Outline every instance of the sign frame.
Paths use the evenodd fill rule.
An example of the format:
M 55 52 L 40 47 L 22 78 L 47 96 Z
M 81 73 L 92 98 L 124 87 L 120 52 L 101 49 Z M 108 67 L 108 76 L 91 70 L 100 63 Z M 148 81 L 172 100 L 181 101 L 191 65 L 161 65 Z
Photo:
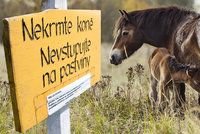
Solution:
M 10 84 L 11 97 L 12 101 L 13 111 L 15 123 L 15 129 L 20 132 L 24 132 L 30 128 L 43 120 L 48 117 L 47 111 L 43 110 L 48 108 L 47 107 L 42 110 L 36 111 L 34 111 L 35 113 L 35 121 L 31 122 L 32 118 L 30 121 L 22 121 L 26 120 L 24 116 L 22 120 L 22 117 L 25 112 L 20 109 L 22 107 L 27 110 L 28 109 L 23 107 L 26 107 L 22 105 L 19 100 L 19 96 L 22 97 L 26 95 L 26 94 L 21 93 L 21 91 L 19 91 L 19 87 L 22 88 L 23 84 L 21 85 L 17 82 L 15 81 L 19 80 L 19 72 L 16 76 L 16 71 L 19 67 L 16 66 L 20 64 L 14 64 L 12 63 L 16 62 L 16 54 L 13 52 L 20 49 L 13 50 L 18 46 L 15 45 L 17 44 L 13 42 L 12 36 L 13 30 L 11 30 L 13 26 L 11 26 L 10 22 L 10 18 L 8 18 L 3 20 L 4 25 L 3 42 L 5 51 L 7 67 L 8 72 L 8 76 Z M 96 12 L 98 15 L 97 26 L 99 30 L 95 32 L 98 34 L 97 41 L 99 43 L 94 43 L 99 46 L 97 46 L 95 52 L 96 54 L 97 52 L 97 59 L 99 59 L 97 63 L 97 64 L 92 65 L 95 66 L 85 70 L 80 74 L 73 75 L 75 76 L 71 78 L 70 79 L 66 78 L 65 84 L 61 83 L 58 87 L 59 89 L 71 83 L 77 79 L 91 72 L 93 78 L 94 76 L 96 78 L 92 79 L 91 84 L 95 84 L 100 78 L 100 73 L 101 75 L 100 68 L 100 56 L 101 32 L 100 23 L 101 25 L 100 11 L 82 10 L 71 10 L 68 12 L 91 12 L 92 13 Z M 41 107 L 45 107 L 40 104 L 40 100 L 44 100 L 48 95 L 58 90 L 58 89 L 54 90 L 54 89 L 51 91 L 41 92 L 41 94 L 37 94 L 33 100 L 32 99 L 35 109 L 36 110 L 36 106 L 40 108 Z M 18 18 L 23 17 L 30 17 L 30 15 L 36 15 L 48 13 L 53 13 L 54 11 L 63 12 L 67 12 L 69 11 L 68 10 L 64 10 L 50 9 L 52 10 L 48 10 L 38 13 L 25 15 L 11 18 L 11 20 L 12 20 L 16 21 Z M 32 125 L 27 125 L 27 123 L 29 123 Z M 22 101 L 26 102 L 26 99 Z M 99 50 L 99 54 L 98 52 L 97 50 Z M 19 36 L 16 37 L 19 38 Z

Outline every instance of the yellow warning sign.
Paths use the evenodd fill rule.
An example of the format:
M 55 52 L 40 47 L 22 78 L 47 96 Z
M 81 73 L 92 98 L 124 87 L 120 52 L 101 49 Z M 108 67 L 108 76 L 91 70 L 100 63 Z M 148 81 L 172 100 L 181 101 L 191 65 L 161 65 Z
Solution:
M 4 36 L 3 38 L 6 56 L 9 79 L 11 86 L 11 91 L 13 107 L 14 112 L 16 129 L 21 132 L 24 132 L 36 124 L 48 117 L 48 105 L 47 107 L 48 96 L 63 88 L 76 80 L 85 76 L 90 76 L 90 81 L 91 85 L 95 84 L 100 78 L 100 46 L 101 40 L 100 11 L 94 10 L 63 10 L 52 9 L 43 12 L 8 18 L 4 19 Z M 67 94 L 67 89 L 64 93 Z

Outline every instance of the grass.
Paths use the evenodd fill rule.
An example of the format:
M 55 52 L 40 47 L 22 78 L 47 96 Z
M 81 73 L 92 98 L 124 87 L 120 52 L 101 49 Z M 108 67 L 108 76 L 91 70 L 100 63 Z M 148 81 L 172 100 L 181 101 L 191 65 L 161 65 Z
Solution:
M 6 54 L 4 54 L 3 45 L 0 44 L 0 80 L 4 81 L 8 81 L 7 76 L 7 72 L 5 59 L 4 55 Z
M 166 111 L 163 113 L 154 113 L 151 109 L 148 97 L 148 77 L 144 73 L 144 71 L 138 70 L 137 70 L 140 64 L 132 68 L 129 68 L 126 74 L 127 78 L 126 82 L 126 86 L 120 86 L 115 89 L 112 88 L 112 78 L 109 76 L 103 76 L 101 81 L 87 92 L 82 95 L 72 103 L 71 107 L 72 109 L 72 129 L 74 133 L 82 133 L 113 134 L 129 133 L 148 134 L 175 134 L 179 133 L 192 134 L 198 134 L 200 130 L 199 123 L 198 114 L 194 114 L 194 110 L 191 110 L 192 104 L 187 103 L 186 106 L 191 106 L 186 109 L 184 119 L 179 117 L 175 114 L 171 114 Z M 198 107 L 196 110 L 198 111 Z
M 76 99 L 70 104 L 71 110 L 71 129 L 72 133 L 81 134 L 199 134 L 200 130 L 200 124 L 199 115 L 200 111 L 197 105 L 197 93 L 189 88 L 187 90 L 187 101 L 185 114 L 184 118 L 180 117 L 173 113 L 166 111 L 164 113 L 156 112 L 156 113 L 152 111 L 148 97 L 149 85 L 149 77 L 146 59 L 152 50 L 146 47 L 143 48 L 128 60 L 124 61 L 124 63 L 118 67 L 114 67 L 108 63 L 108 58 L 109 50 L 104 43 L 102 47 L 102 69 L 103 75 L 100 81 L 95 85 Z M 9 86 L 5 79 L 0 81 L 0 134 L 15 133 L 13 123 L 13 119 L 11 103 L 9 91 Z M 28 131 L 27 134 L 31 134 L 46 133 L 46 126 L 44 121 Z

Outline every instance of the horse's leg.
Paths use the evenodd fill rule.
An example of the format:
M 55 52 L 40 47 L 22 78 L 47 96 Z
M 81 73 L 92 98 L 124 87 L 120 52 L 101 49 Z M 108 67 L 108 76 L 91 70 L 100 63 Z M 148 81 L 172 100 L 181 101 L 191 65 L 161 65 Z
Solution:
M 185 83 L 181 83 L 179 84 L 175 84 L 175 88 L 174 86 L 175 90 L 173 91 L 177 91 L 175 93 L 175 98 L 177 108 L 178 107 L 182 107 L 182 104 L 185 103 L 186 100 L 185 95 Z
M 169 91 L 170 89 L 168 85 L 165 89 L 165 96 L 167 103 L 168 105 L 170 101 L 170 92 Z
M 165 85 L 163 81 L 160 81 L 159 84 L 159 97 L 158 104 L 160 108 L 161 111 L 165 110 L 163 109 L 166 108 L 167 104 L 168 106 L 168 101 L 166 99 L 167 97 L 166 94 L 167 96 L 166 92 L 167 94 L 166 90 Z
M 184 116 L 184 107 L 182 106 L 183 102 L 183 98 L 182 97 L 184 96 L 181 96 L 181 91 L 182 93 L 180 86 L 180 84 L 174 84 L 174 89 L 173 87 L 174 93 L 174 106 L 173 104 L 174 108 L 174 112 L 175 112 L 180 116 Z
M 157 99 L 157 93 L 158 95 L 157 91 L 156 87 L 157 89 L 157 83 L 158 83 L 156 79 L 151 75 L 151 76 L 150 80 L 151 78 L 150 85 L 151 83 L 151 88 L 149 94 L 149 96 L 153 110 L 155 110 Z
M 174 90 L 173 88 L 174 92 L 174 108 L 176 109 L 177 108 L 181 108 L 182 109 L 183 108 L 182 105 L 185 99 L 184 100 L 185 97 L 185 92 L 183 97 L 183 94 L 180 93 L 183 93 L 181 86 L 182 82 L 181 84 L 174 83 Z M 185 84 L 183 90 L 184 88 L 184 93 L 185 91 Z
M 180 107 L 181 103 L 180 105 L 180 90 L 181 92 L 180 88 L 180 84 L 177 84 L 173 83 L 174 99 L 174 107 L 175 109 L 179 107 Z
M 180 100 L 183 104 L 184 103 L 186 102 L 185 91 L 185 83 L 180 83 L 179 87 L 180 93 Z M 181 106 L 181 105 L 180 104 L 180 106 Z

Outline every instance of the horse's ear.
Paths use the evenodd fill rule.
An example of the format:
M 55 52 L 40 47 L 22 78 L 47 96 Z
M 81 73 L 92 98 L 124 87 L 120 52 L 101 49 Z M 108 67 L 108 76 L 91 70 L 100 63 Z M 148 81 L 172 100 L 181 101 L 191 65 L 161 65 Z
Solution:
M 130 22 L 131 20 L 131 18 L 129 14 L 124 10 L 123 11 L 124 15 L 122 16 L 124 16 L 126 20 Z
M 123 14 L 122 10 L 119 10 L 119 11 L 122 17 L 123 15 L 124 17 L 124 12 Z

